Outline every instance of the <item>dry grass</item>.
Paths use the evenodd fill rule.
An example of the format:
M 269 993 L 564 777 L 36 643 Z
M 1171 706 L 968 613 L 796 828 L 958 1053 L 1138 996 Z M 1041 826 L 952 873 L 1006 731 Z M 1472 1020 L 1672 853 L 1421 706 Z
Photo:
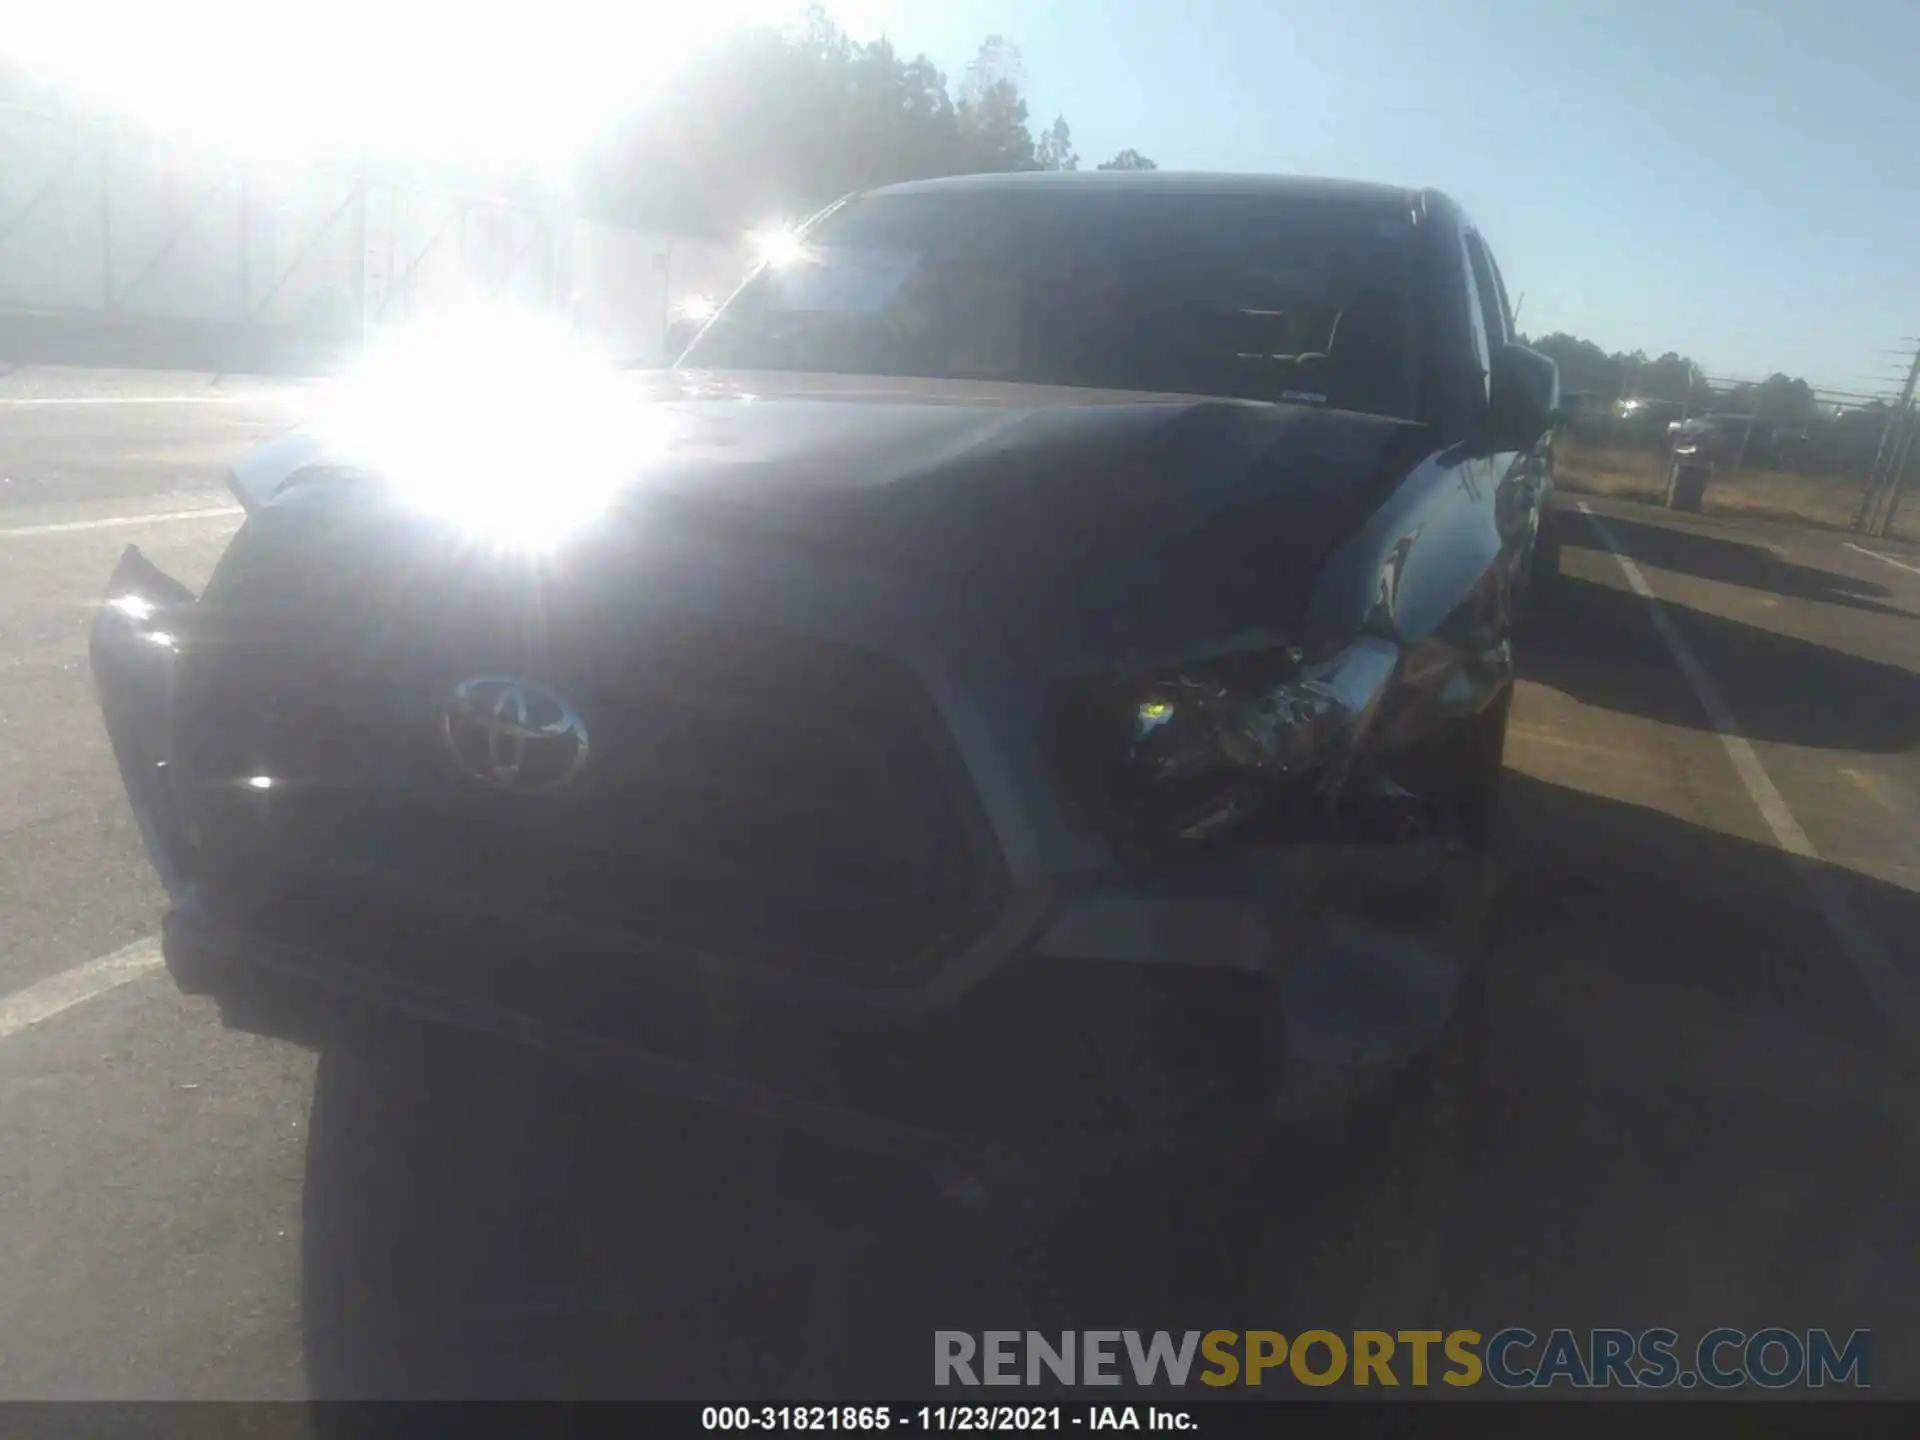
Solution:
M 1862 492 L 1858 481 L 1850 477 L 1812 477 L 1791 473 L 1744 469 L 1738 473 L 1717 475 L 1708 485 L 1702 506 L 1705 514 L 1761 518 L 1842 530 L 1849 529 Z M 1666 457 L 1644 451 L 1593 448 L 1563 443 L 1557 455 L 1556 483 L 1566 491 L 1661 504 L 1664 500 L 1667 469 Z M 1914 505 L 1907 506 L 1896 533 L 1903 538 L 1920 538 L 1920 522 Z

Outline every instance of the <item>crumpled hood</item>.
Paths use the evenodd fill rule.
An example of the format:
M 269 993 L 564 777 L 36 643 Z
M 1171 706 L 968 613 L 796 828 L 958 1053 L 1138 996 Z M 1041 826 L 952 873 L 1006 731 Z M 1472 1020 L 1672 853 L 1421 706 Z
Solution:
M 925 607 L 1003 644 L 1011 627 L 1052 651 L 1107 648 L 1116 629 L 1130 649 L 1290 621 L 1303 605 L 1324 555 L 1364 517 L 1425 448 L 1422 426 L 1348 412 L 1179 396 L 868 377 L 660 373 L 632 376 L 635 402 L 649 405 L 652 442 L 621 507 L 652 527 L 682 525 L 756 546 L 802 547 L 842 565 L 916 588 Z M 314 436 L 290 436 L 253 458 L 236 480 L 271 491 L 276 476 L 328 460 Z
M 1152 647 L 1160 614 L 1178 632 L 1286 623 L 1298 611 L 1327 552 L 1378 504 L 1382 485 L 1399 479 L 1422 448 L 1422 426 L 1345 412 L 1177 396 L 929 382 L 731 377 L 703 400 L 669 403 L 672 440 L 635 485 L 633 503 L 660 514 L 814 546 L 847 562 L 939 585 L 954 611 L 1016 618 L 1028 628 L 1093 616 L 1129 629 L 1131 644 Z M 1179 587 L 1179 604 L 1167 605 L 1167 586 Z

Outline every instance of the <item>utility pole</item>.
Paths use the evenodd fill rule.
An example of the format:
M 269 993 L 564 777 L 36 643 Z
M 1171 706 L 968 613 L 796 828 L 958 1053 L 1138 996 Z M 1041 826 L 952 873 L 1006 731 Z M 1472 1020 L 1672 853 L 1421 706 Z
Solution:
M 1912 409 L 1916 386 L 1920 384 L 1920 342 L 1916 342 L 1916 348 L 1898 399 L 1885 422 L 1874 462 L 1851 528 L 1871 535 L 1884 533 L 1884 526 L 1897 503 L 1896 482 L 1904 468 L 1905 450 L 1911 439 Z M 1879 503 L 1884 493 L 1892 500 L 1885 515 L 1879 514 Z
M 1916 427 L 1910 405 L 1905 422 L 1902 428 L 1901 436 L 1887 467 L 1887 499 L 1878 523 L 1872 533 L 1879 538 L 1889 535 L 1897 516 L 1908 476 L 1908 465 L 1914 449 Z
M 1759 402 L 1762 382 L 1756 382 L 1749 393 L 1749 412 L 1730 468 L 1732 473 L 1737 475 L 1740 471 L 1753 431 L 1759 420 Z

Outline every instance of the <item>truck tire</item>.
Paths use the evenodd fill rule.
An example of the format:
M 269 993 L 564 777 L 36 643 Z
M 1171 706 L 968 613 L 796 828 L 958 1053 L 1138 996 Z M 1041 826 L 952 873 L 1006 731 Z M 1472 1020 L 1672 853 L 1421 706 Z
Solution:
M 1513 692 L 1511 685 L 1463 732 L 1453 753 L 1461 781 L 1456 801 L 1464 831 L 1467 870 L 1474 893 L 1464 909 L 1458 938 L 1463 965 L 1447 1024 L 1435 1046 L 1411 1067 L 1398 1086 L 1390 1149 L 1395 1157 L 1387 1187 L 1406 1186 L 1409 1218 L 1429 1203 L 1444 1210 L 1464 1178 L 1484 1165 L 1493 1129 L 1488 1071 L 1492 1029 L 1489 1007 L 1489 970 L 1499 928 L 1501 801 L 1505 743 Z
M 1670 473 L 1665 508 L 1686 513 L 1698 513 L 1701 509 L 1704 495 L 1711 472 L 1710 467 L 1699 465 L 1674 464 Z
M 1480 953 L 1459 980 L 1451 1016 L 1437 1046 L 1415 1066 L 1409 1078 L 1408 1099 L 1399 1117 L 1406 1143 L 1395 1147 L 1412 1173 L 1412 1188 L 1424 1204 L 1448 1198 L 1461 1179 L 1479 1169 L 1485 1162 L 1492 1131 L 1489 1066 L 1492 1032 L 1489 1004 L 1489 955 Z
M 1519 622 L 1524 629 L 1544 604 L 1550 604 L 1561 584 L 1560 574 L 1562 542 L 1561 525 L 1562 518 L 1557 512 L 1547 511 L 1541 516 L 1526 567 Z
M 1486 709 L 1465 724 L 1447 744 L 1449 771 L 1444 797 L 1468 849 L 1477 856 L 1491 856 L 1498 839 L 1502 782 L 1504 774 L 1504 750 L 1514 687 L 1509 683 Z
M 820 1244 L 816 1230 L 782 1214 L 776 1187 L 783 1165 L 751 1131 L 713 1138 L 712 1174 L 687 1175 L 688 1144 L 679 1117 L 596 1079 L 565 1080 L 488 1042 L 436 1037 L 409 1029 L 344 1033 L 319 1053 L 308 1141 L 301 1250 L 303 1334 L 309 1390 L 319 1400 L 687 1399 L 719 1393 L 791 1393 L 848 1352 L 836 1294 L 858 1253 Z
M 522 1264 L 512 1221 L 522 1169 L 517 1162 L 532 1116 L 512 1114 L 485 1069 L 458 1065 L 406 1031 L 393 1036 L 345 1031 L 319 1052 L 308 1135 L 301 1244 L 303 1332 L 310 1391 L 320 1399 L 503 1398 L 481 1389 L 461 1321 L 486 1255 L 501 1269 Z
M 1543 523 L 1536 539 L 1530 587 L 1535 594 L 1553 588 L 1559 581 L 1561 556 L 1561 539 L 1558 525 L 1550 518 L 1547 523 Z

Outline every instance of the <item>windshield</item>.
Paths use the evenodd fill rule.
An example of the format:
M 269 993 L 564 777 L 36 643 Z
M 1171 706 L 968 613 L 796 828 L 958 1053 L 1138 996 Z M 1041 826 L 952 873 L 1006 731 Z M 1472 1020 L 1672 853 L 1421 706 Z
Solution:
M 1412 419 L 1414 389 L 1410 294 L 1411 220 L 1334 203 L 1257 195 L 1031 192 L 878 195 L 850 202 L 811 227 L 799 258 L 762 268 L 681 359 L 682 367 L 858 373 L 1183 393 L 1314 404 Z

